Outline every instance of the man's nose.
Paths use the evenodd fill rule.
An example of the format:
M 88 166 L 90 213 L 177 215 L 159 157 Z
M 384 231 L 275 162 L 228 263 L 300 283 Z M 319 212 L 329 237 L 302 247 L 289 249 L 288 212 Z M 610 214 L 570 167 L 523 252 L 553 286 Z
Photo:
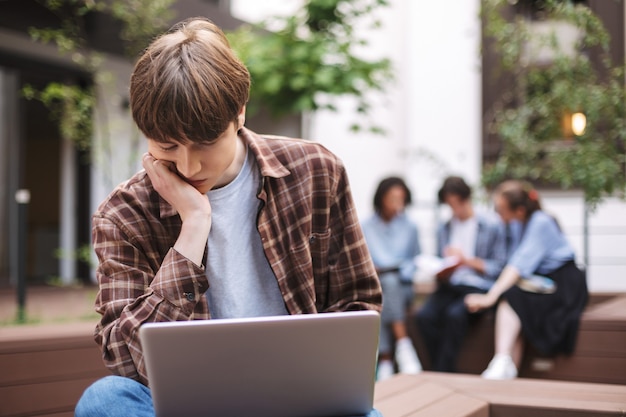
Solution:
M 194 177 L 198 173 L 201 171 L 201 161 L 198 155 L 191 151 L 187 151 L 183 152 L 181 157 L 177 162 L 176 167 L 179 173 L 184 177 L 190 179 Z

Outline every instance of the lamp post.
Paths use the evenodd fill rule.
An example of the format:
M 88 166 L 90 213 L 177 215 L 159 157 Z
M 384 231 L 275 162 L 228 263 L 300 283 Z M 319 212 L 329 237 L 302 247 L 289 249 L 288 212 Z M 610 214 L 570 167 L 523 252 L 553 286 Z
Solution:
M 30 191 L 26 189 L 20 189 L 16 191 L 15 198 L 18 206 L 17 217 L 18 236 L 17 261 L 16 271 L 17 273 L 17 305 L 18 303 L 17 320 L 20 322 L 24 322 L 26 318 L 25 310 L 26 296 L 26 261 L 27 241 L 26 237 L 27 233 L 27 210 L 30 199 Z

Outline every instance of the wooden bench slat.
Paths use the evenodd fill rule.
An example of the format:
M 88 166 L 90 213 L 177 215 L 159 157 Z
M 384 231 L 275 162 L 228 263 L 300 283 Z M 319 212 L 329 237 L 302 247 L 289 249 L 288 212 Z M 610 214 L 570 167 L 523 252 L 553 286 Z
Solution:
M 583 356 L 594 355 L 617 357 L 626 357 L 626 329 L 623 331 L 611 331 L 596 329 L 591 330 L 581 329 L 578 337 L 575 354 Z
M 103 363 L 99 350 L 95 345 L 81 348 L 31 352 L 0 354 L 0 361 L 3 370 L 0 374 L 0 386 L 26 384 L 31 383 L 71 379 L 83 375 L 98 375 L 103 376 L 108 374 Z
M 543 409 L 539 410 L 531 406 L 503 404 L 492 404 L 490 408 L 490 417 L 564 417 L 622 417 L 624 413 L 619 413 L 599 411 L 573 410 L 566 411 L 562 410 L 553 410 Z
M 28 326 L 6 327 L 0 328 L 0 353 L 22 352 L 26 350 L 33 351 L 48 350 L 62 348 L 74 347 L 97 346 L 94 340 L 93 335 L 95 327 L 95 323 L 84 323 L 80 323 L 48 325 L 42 326 Z
M 589 331 L 602 330 L 609 331 L 617 333 L 626 331 L 626 319 L 620 320 L 603 316 L 587 314 L 583 314 L 580 322 L 579 331 Z
M 396 392 L 392 395 L 376 401 L 376 407 L 383 415 L 404 416 L 410 415 L 447 396 L 454 392 L 450 389 L 437 384 L 425 382 L 423 383 L 414 383 L 413 385 Z
M 490 417 L 489 410 L 489 404 L 485 401 L 457 393 L 453 393 L 440 400 L 436 401 L 417 412 L 410 414 L 409 417 L 439 417 L 443 416 L 448 417 Z
M 572 357 L 540 358 L 535 358 L 524 372 L 524 377 L 583 382 L 589 382 L 609 384 L 623 384 L 626 377 L 626 358 L 621 358 L 577 355 Z M 549 369 L 536 369 L 538 364 L 545 366 L 549 366 Z M 601 369 L 601 374 L 597 371 Z
M 41 415 L 68 412 L 73 412 L 75 405 L 86 387 L 96 380 L 96 378 L 84 378 L 72 380 L 14 386 L 10 386 L 0 387 L 0 416 L 9 417 L 27 415 Z
M 415 380 L 414 376 L 402 374 L 397 374 L 391 380 L 385 381 L 380 381 L 375 384 L 374 399 L 376 401 L 380 401 L 386 398 L 397 394 L 398 393 L 410 388 L 415 385 Z
M 613 297 L 602 302 L 589 307 L 586 311 L 587 314 L 592 315 L 600 315 L 614 318 L 618 320 L 626 320 L 626 294 L 618 294 Z

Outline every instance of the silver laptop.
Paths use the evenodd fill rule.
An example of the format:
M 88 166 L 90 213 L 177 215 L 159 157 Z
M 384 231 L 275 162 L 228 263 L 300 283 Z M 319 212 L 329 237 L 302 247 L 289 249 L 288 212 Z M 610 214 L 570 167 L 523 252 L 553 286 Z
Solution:
M 150 385 L 157 417 L 201 416 L 206 417 L 305 417 L 350 416 L 368 413 L 372 409 L 380 316 L 372 311 L 349 312 L 253 318 L 154 323 L 144 324 L 139 330 Z

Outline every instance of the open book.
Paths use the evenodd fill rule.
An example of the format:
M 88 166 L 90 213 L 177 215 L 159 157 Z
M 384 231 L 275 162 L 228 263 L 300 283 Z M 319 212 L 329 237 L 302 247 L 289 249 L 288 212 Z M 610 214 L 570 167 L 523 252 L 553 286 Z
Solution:
M 436 279 L 440 277 L 446 278 L 460 265 L 460 259 L 455 256 L 441 257 L 430 255 L 421 254 L 416 257 L 415 261 L 418 271 L 418 280 L 429 280 Z

